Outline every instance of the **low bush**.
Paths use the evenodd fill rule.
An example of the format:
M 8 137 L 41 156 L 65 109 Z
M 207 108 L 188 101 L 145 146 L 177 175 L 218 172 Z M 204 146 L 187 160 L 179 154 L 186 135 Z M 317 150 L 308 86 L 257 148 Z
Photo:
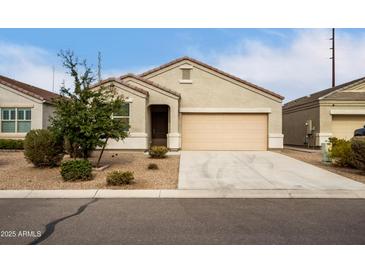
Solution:
M 329 155 L 335 165 L 343 167 L 354 167 L 354 161 L 353 163 L 354 157 L 353 152 L 351 146 L 351 141 L 350 141 L 343 139 L 339 139 L 334 137 L 329 139 L 330 142 L 332 146 L 330 150 L 329 151 Z
M 164 146 L 152 146 L 149 151 L 149 154 L 151 158 L 165 158 L 168 151 L 168 149 Z
M 148 166 L 148 169 L 151 170 L 157 170 L 158 169 L 158 165 L 154 163 L 150 163 Z
M 87 160 L 81 159 L 83 160 L 72 160 L 66 161 L 61 164 L 61 174 L 62 178 L 66 181 L 72 181 L 79 180 L 83 181 L 90 180 L 92 177 L 92 164 Z
M 133 182 L 134 180 L 134 176 L 133 172 L 128 171 L 124 172 L 120 171 L 112 171 L 107 174 L 107 176 L 106 180 L 108 185 L 118 185 L 129 184 Z
M 354 137 L 351 142 L 351 146 L 353 153 L 353 163 L 355 167 L 363 171 L 365 171 L 365 138 L 361 137 Z
M 59 165 L 64 155 L 63 142 L 57 138 L 55 136 L 52 132 L 46 129 L 39 129 L 35 130 L 28 132 L 25 138 L 24 145 L 24 154 L 27 161 L 33 163 L 34 166 L 39 167 L 53 167 Z
M 4 139 L 0 139 L 0 149 L 6 149 L 13 150 L 15 149 L 20 150 L 24 149 L 24 141 L 22 140 Z

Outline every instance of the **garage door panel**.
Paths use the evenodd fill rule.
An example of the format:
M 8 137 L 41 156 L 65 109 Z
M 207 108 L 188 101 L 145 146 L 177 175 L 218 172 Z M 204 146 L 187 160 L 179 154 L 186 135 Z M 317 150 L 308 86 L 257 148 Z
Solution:
M 332 132 L 333 136 L 338 138 L 345 139 L 351 139 L 355 130 L 364 126 L 365 122 L 365 115 L 333 115 L 332 118 Z
M 182 148 L 185 150 L 267 150 L 267 114 L 182 114 Z

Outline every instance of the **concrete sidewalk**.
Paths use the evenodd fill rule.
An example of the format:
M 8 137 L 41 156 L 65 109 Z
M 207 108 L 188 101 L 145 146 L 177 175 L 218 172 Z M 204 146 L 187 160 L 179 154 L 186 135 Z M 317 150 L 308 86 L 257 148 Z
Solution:
M 99 198 L 256 198 L 281 198 L 319 198 L 350 199 L 365 199 L 365 190 L 300 190 L 296 189 L 290 190 L 256 190 L 252 189 L 232 190 L 227 189 L 221 190 L 173 190 L 169 189 L 153 190 L 121 190 L 99 189 L 92 189 L 88 190 L 0 190 L 0 199 L 27 198 L 25 199 L 38 198 L 84 198 L 88 199 Z

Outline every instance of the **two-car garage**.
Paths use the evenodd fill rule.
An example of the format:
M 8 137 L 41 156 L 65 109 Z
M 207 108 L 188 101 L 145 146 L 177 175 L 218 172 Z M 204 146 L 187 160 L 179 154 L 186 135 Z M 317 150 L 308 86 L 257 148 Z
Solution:
M 268 144 L 268 117 L 267 113 L 182 113 L 182 149 L 185 150 L 267 150 Z
M 335 137 L 348 140 L 352 138 L 354 135 L 354 131 L 359 128 L 363 127 L 365 123 L 365 115 L 332 115 L 332 135 Z

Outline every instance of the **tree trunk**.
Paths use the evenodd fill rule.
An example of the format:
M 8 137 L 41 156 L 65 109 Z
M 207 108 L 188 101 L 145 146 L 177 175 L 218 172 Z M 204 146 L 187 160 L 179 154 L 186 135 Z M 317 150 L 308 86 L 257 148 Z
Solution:
M 72 156 L 75 161 L 77 157 L 77 145 L 76 144 L 72 144 Z
M 98 168 L 100 164 L 101 159 L 103 154 L 108 141 L 108 138 L 106 138 L 106 140 L 99 155 L 99 156 L 96 166 Z

